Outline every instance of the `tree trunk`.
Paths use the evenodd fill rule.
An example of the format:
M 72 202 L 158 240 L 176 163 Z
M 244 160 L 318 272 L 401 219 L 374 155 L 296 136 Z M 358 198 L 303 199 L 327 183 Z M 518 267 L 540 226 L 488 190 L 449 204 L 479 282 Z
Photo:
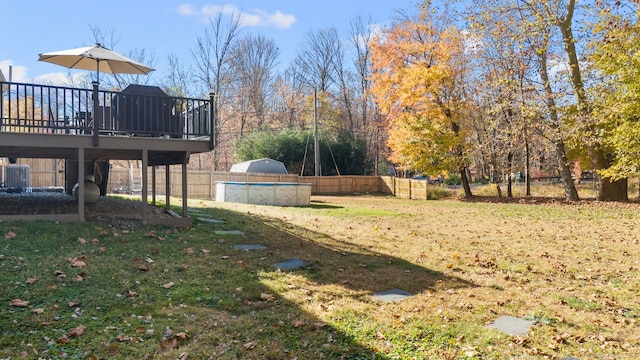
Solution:
M 573 177 L 572 176 L 572 172 L 567 157 L 565 145 L 563 139 L 559 139 L 555 141 L 555 152 L 558 159 L 560 171 L 561 176 L 565 193 L 565 198 L 571 200 L 577 201 L 579 198 Z
M 565 193 L 565 198 L 571 200 L 577 201 L 579 198 L 567 157 L 565 145 L 559 130 L 560 124 L 553 92 L 550 84 L 547 67 L 547 51 L 542 51 L 539 56 L 540 64 L 540 72 L 542 81 L 544 82 L 545 94 L 547 101 L 547 105 L 551 119 L 551 128 L 556 132 L 554 142 L 556 155 L 558 159 L 560 172 Z
M 525 191 L 526 196 L 531 196 L 530 172 L 530 149 L 528 131 L 528 129 L 525 125 L 525 134 L 524 138 L 525 152 L 525 185 L 526 193 Z M 520 181 L 520 178 L 517 180 Z
M 513 197 L 512 184 L 512 171 L 513 163 L 512 165 L 513 159 L 513 152 L 509 151 L 507 155 L 508 174 L 507 175 L 507 195 L 508 199 Z
M 465 192 L 465 198 L 470 198 L 473 196 L 470 188 L 468 176 L 467 178 L 467 170 L 466 166 L 462 166 L 460 169 L 461 183 L 462 181 L 463 188 Z
M 575 0 L 570 0 L 567 6 L 567 11 L 564 18 L 558 19 L 557 23 L 561 31 L 566 54 L 569 62 L 572 87 L 576 96 L 579 114 L 589 123 L 589 118 L 591 114 L 583 83 L 571 24 L 575 5 Z M 617 181 L 611 182 L 599 175 L 597 170 L 609 168 L 610 164 L 606 157 L 604 150 L 598 142 L 596 138 L 596 142 L 588 145 L 587 148 L 591 163 L 592 170 L 596 170 L 596 176 L 598 183 L 598 190 L 597 199 L 601 201 L 628 201 L 627 186 L 628 188 L 628 179 L 622 179 Z

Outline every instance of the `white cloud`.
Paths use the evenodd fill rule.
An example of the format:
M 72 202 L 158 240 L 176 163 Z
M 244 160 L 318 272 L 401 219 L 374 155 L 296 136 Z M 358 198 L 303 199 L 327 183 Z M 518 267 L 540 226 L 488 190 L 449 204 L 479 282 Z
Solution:
M 219 14 L 228 15 L 238 14 L 240 17 L 240 22 L 243 26 L 252 27 L 273 27 L 283 29 L 291 27 L 297 20 L 295 15 L 285 14 L 278 10 L 271 13 L 258 9 L 254 9 L 249 12 L 242 12 L 238 7 L 229 4 L 225 5 L 208 5 L 202 6 L 199 10 L 189 4 L 183 4 L 178 7 L 178 14 L 185 16 L 194 16 L 198 17 L 203 21 L 208 21 Z
M 34 78 L 33 82 L 37 84 L 43 84 L 55 86 L 71 86 L 73 85 L 68 76 L 64 73 L 56 72 L 58 73 L 50 73 L 41 75 Z
M 180 15 L 187 16 L 197 15 L 197 12 L 193 5 L 187 4 L 182 4 L 180 5 L 179 5 L 177 10 Z
M 27 68 L 23 66 L 19 66 L 13 65 L 12 60 L 0 60 L 0 69 L 4 75 L 4 76 L 8 82 L 11 74 L 11 81 L 14 82 L 20 82 L 24 83 L 28 82 L 27 73 Z M 11 73 L 9 70 L 11 66 Z

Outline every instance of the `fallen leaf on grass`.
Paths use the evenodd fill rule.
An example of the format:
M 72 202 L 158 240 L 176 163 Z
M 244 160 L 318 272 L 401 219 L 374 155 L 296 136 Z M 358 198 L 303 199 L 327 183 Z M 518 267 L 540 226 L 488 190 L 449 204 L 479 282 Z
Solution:
M 99 242 L 100 241 L 96 238 L 94 238 L 91 240 L 93 244 L 98 244 Z
M 243 347 L 247 350 L 249 350 L 254 349 L 258 342 L 259 341 L 255 340 L 244 344 Z
M 86 275 L 85 273 L 80 273 L 79 275 L 78 273 L 74 279 L 74 281 L 78 282 L 82 282 L 84 279 Z
M 164 287 L 166 289 L 168 289 L 174 286 L 175 284 L 172 282 L 168 282 L 170 283 L 167 283 L 161 286 Z
M 68 337 L 74 337 L 81 336 L 85 333 L 86 327 L 87 326 L 80 325 L 70 330 Z
M 31 284 L 35 283 L 37 280 L 37 278 L 27 278 L 26 281 L 26 283 Z
M 81 257 L 70 258 L 68 259 L 71 264 L 72 267 L 78 267 L 83 268 L 87 266 L 85 262 L 84 261 L 84 256 L 79 256 Z
M 176 348 L 178 344 L 178 339 L 177 339 L 174 337 L 163 342 L 162 345 L 166 350 L 168 350 Z
M 211 252 L 212 251 L 207 249 L 203 249 L 201 250 L 204 255 L 206 256 L 210 255 Z
M 306 325 L 306 323 L 304 321 L 300 320 L 295 320 L 291 323 L 294 328 L 296 328 L 301 327 Z
M 38 309 L 34 309 L 33 308 L 32 313 L 38 314 L 42 314 L 44 313 L 44 309 L 42 308 L 36 308 Z
M 97 250 L 101 253 L 103 253 L 107 250 L 106 249 L 105 247 L 101 247 Z
M 132 337 L 123 335 L 124 334 L 121 334 L 117 336 L 116 339 L 117 340 L 120 342 L 125 342 L 132 341 L 133 339 Z
M 276 299 L 274 295 L 266 293 L 262 293 L 260 297 L 263 300 L 268 302 L 272 302 Z
M 64 272 L 60 270 L 54 270 L 53 273 L 53 275 L 57 277 L 59 279 L 64 279 L 66 276 Z
M 65 344 L 69 343 L 69 339 L 67 335 L 63 335 L 59 337 L 57 341 L 60 344 Z
M 193 247 L 192 249 L 191 247 L 186 249 L 185 248 L 184 252 L 186 255 L 190 255 L 194 253 Z
M 81 244 L 83 244 L 83 245 L 87 243 L 87 240 L 81 237 L 78 237 L 77 241 Z
M 68 303 L 68 307 L 75 307 L 81 304 L 79 303 L 81 302 L 71 301 L 69 302 Z
M 11 306 L 18 307 L 27 307 L 29 303 L 30 302 L 22 300 L 20 299 L 14 299 L 10 301 Z
M 147 272 L 151 269 L 150 268 L 148 265 L 144 264 L 138 267 L 138 269 L 142 271 Z
M 137 292 L 133 291 L 128 291 L 128 293 L 127 293 L 129 297 L 136 297 L 138 295 Z
M 154 263 L 154 260 L 149 257 L 148 256 L 145 260 L 146 262 L 150 264 Z
M 10 231 L 5 234 L 5 239 L 11 239 L 16 237 L 18 235 L 12 231 Z

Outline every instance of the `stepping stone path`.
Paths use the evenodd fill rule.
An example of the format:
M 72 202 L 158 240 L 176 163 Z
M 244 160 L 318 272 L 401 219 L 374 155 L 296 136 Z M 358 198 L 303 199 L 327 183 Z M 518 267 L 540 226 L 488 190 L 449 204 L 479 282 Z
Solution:
M 491 324 L 486 327 L 490 328 L 494 328 L 504 332 L 510 335 L 524 335 L 528 333 L 530 329 L 534 324 L 534 322 L 527 320 L 510 316 L 502 316 L 497 319 Z
M 203 211 L 199 209 L 194 208 L 192 209 L 188 209 L 188 212 L 194 217 L 201 221 L 211 223 L 224 223 L 224 220 L 220 220 L 211 218 L 211 215 L 203 212 Z
M 216 233 L 214 234 L 221 235 L 244 235 L 246 234 L 242 231 L 238 230 L 219 230 L 214 232 Z
M 199 220 L 203 222 L 214 223 L 224 223 L 224 220 L 221 220 L 209 218 L 201 217 L 201 215 L 197 216 L 198 220 Z
M 401 301 L 405 299 L 414 295 L 410 293 L 403 290 L 395 288 L 372 294 L 372 296 L 376 299 L 382 302 L 392 302 Z
M 311 264 L 307 262 L 297 258 L 295 258 L 291 259 L 285 260 L 275 264 L 273 265 L 283 271 L 294 270 L 310 265 Z
M 262 250 L 267 249 L 267 247 L 263 245 L 259 244 L 242 244 L 240 245 L 236 245 L 232 246 L 233 249 L 246 251 L 255 250 Z

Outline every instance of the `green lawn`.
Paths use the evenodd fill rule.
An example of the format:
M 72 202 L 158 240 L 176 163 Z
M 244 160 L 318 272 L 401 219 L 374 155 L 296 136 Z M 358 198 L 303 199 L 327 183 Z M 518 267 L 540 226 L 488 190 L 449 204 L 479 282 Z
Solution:
M 198 202 L 202 211 L 226 223 L 216 224 L 195 221 L 192 229 L 172 229 L 160 227 L 115 228 L 103 223 L 59 224 L 48 222 L 1 222 L 0 230 L 0 358 L 83 359 L 296 359 L 457 359 L 558 358 L 571 355 L 583 359 L 632 359 L 640 357 L 638 328 L 640 280 L 637 262 L 640 214 L 636 205 L 541 205 L 470 203 L 451 200 L 432 202 L 402 200 L 385 197 L 325 197 L 306 209 Z M 538 323 L 528 336 L 514 337 L 485 327 L 500 314 L 533 318 Z M 417 295 L 401 302 L 382 304 L 371 297 L 372 292 L 398 287 Z M 309 267 L 290 272 L 278 271 L 272 264 L 293 257 L 311 262 Z M 239 244 L 264 244 L 268 250 L 238 251 L 230 247 Z M 216 235 L 215 230 L 243 230 L 245 235 Z

